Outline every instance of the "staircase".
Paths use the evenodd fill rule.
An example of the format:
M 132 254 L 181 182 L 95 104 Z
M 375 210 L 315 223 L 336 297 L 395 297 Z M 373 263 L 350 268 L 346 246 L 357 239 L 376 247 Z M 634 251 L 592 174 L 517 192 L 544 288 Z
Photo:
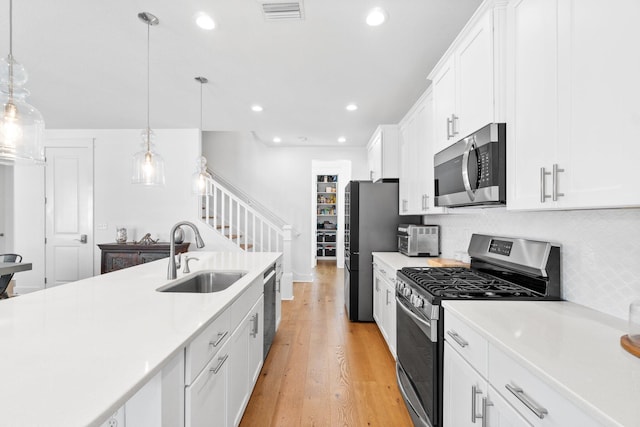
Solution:
M 292 227 L 265 207 L 248 197 L 246 193 L 235 187 L 221 176 L 209 171 L 213 178 L 205 180 L 205 194 L 200 199 L 200 205 L 201 219 L 207 226 L 216 231 L 242 250 L 249 252 L 283 252 L 283 258 L 282 269 L 283 273 L 281 287 L 282 297 L 286 299 L 292 298 L 292 272 L 291 255 L 292 239 L 295 235 Z

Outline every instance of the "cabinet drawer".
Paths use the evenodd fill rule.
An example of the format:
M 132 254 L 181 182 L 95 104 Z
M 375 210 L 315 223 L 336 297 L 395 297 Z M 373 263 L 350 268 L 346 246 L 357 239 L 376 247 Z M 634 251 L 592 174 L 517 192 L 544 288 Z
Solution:
M 534 426 L 570 426 L 593 427 L 600 426 L 572 403 L 516 361 L 494 346 L 489 346 L 489 381 L 502 396 L 521 414 Z
M 251 308 L 264 292 L 263 274 L 260 274 L 238 298 L 234 302 L 231 307 L 227 310 L 230 314 L 230 331 L 233 332 L 240 324 Z
M 186 384 L 191 384 L 203 368 L 225 343 L 231 334 L 230 325 L 230 310 L 226 309 L 215 319 L 207 326 L 205 330 L 201 333 L 192 341 L 186 346 L 185 377 Z
M 469 362 L 482 375 L 487 379 L 488 367 L 488 343 L 482 336 L 472 329 L 465 323 L 450 312 L 445 312 L 445 340 Z
M 389 284 L 395 285 L 397 271 L 392 267 L 382 262 L 378 258 L 374 263 L 374 267 L 383 277 Z

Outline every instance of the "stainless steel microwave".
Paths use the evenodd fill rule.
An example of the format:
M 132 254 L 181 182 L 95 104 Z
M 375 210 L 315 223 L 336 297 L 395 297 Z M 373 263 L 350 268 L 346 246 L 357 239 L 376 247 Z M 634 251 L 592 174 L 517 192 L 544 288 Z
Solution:
M 491 123 L 434 155 L 435 202 L 435 206 L 452 207 L 492 205 L 506 205 L 506 123 Z

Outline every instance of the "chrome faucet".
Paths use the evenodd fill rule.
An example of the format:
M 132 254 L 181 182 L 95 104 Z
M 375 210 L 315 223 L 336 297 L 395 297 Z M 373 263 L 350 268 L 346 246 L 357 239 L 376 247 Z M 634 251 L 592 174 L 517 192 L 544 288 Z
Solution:
M 175 233 L 178 228 L 185 225 L 191 227 L 194 232 L 196 243 L 197 248 L 201 248 L 205 246 L 204 242 L 197 228 L 193 223 L 186 221 L 181 221 L 176 224 L 171 228 L 170 235 L 170 252 L 168 268 L 167 279 L 172 280 L 177 278 L 177 268 L 175 256 Z

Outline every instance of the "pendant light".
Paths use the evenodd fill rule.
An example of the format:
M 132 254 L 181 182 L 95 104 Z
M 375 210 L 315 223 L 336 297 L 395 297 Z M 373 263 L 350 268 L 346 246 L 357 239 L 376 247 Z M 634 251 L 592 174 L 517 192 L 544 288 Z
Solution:
M 150 58 L 149 52 L 150 40 L 149 42 L 150 27 L 160 24 L 157 17 L 147 12 L 142 12 L 138 14 L 138 18 L 147 25 L 147 126 L 141 133 L 143 149 L 133 156 L 133 164 L 132 183 L 150 186 L 161 186 L 165 184 L 164 161 L 160 155 L 154 151 L 154 143 L 153 145 L 154 134 L 150 127 L 149 120 L 150 103 L 149 99 L 150 95 Z
M 210 187 L 208 184 L 208 180 L 212 179 L 212 175 L 208 173 L 206 165 L 208 160 L 204 156 L 200 156 L 197 160 L 196 172 L 192 175 L 192 193 L 195 195 L 205 196 L 210 195 L 211 191 Z M 202 94 L 203 84 L 208 83 L 208 79 L 201 76 L 199 76 L 194 79 L 200 83 L 200 127 L 201 133 L 203 128 L 203 119 Z
M 40 164 L 44 163 L 44 121 L 40 112 L 34 107 L 26 102 L 25 98 L 29 95 L 29 91 L 22 87 L 29 79 L 23 66 L 14 59 L 12 48 L 12 35 L 13 1 L 9 0 L 9 53 L 7 57 L 0 60 L 0 103 L 2 107 L 0 114 L 0 164 L 11 165 L 18 163 L 33 163 Z

